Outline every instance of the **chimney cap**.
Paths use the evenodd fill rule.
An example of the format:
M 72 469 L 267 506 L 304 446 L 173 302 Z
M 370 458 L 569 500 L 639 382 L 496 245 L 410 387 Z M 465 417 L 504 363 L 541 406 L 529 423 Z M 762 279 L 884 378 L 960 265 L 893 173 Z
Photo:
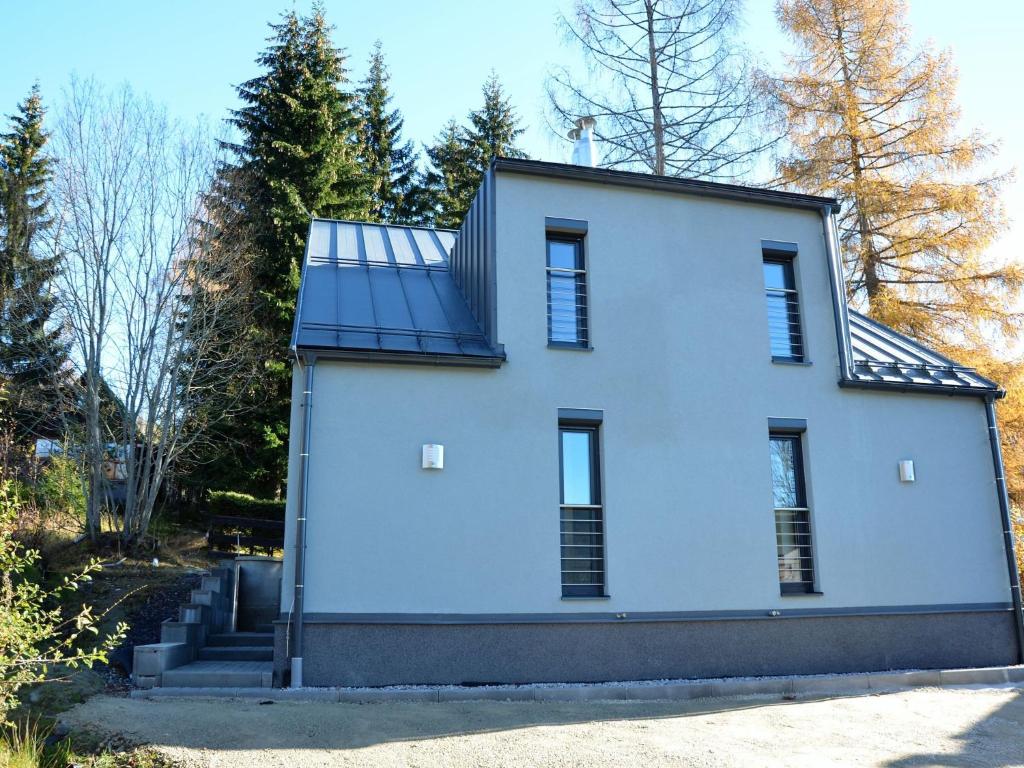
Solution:
M 582 116 L 575 121 L 575 127 L 568 132 L 568 136 L 574 143 L 571 163 L 577 165 L 593 167 L 598 166 L 598 158 L 593 131 L 597 121 L 591 116 Z

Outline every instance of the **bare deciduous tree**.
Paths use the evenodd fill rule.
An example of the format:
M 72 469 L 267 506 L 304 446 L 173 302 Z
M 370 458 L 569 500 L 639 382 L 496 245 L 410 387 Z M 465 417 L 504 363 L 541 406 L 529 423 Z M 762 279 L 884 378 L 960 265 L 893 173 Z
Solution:
M 66 266 L 58 281 L 59 305 L 73 342 L 72 360 L 80 370 L 83 441 L 89 476 L 88 532 L 97 535 L 111 475 L 123 491 L 118 525 L 126 545 L 136 545 L 145 534 L 162 489 L 175 464 L 209 437 L 212 425 L 236 411 L 245 387 L 229 386 L 252 361 L 243 346 L 232 343 L 249 321 L 248 263 L 246 242 L 229 211 L 214 207 L 208 194 L 216 165 L 208 135 L 168 120 L 165 112 L 125 88 L 109 92 L 92 82 L 72 81 L 54 139 L 57 162 L 54 189 L 54 247 L 63 253 Z
M 751 85 L 747 56 L 732 38 L 743 0 L 579 0 L 571 17 L 558 17 L 566 38 L 581 50 L 588 74 L 581 78 L 565 66 L 550 73 L 547 86 L 553 131 L 562 134 L 580 116 L 596 117 L 595 135 L 601 142 L 604 167 L 646 170 L 654 174 L 736 180 L 747 173 L 759 152 L 772 144 L 757 127 L 764 108 Z

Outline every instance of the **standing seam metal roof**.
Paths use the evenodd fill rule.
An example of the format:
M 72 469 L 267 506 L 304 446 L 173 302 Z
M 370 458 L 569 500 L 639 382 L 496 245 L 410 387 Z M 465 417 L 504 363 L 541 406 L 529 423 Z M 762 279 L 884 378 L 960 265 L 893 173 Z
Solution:
M 505 354 L 486 338 L 448 269 L 448 260 L 457 232 L 407 226 L 315 219 L 311 223 L 291 345 L 298 350 L 316 350 L 339 357 L 499 365 Z M 883 384 L 910 390 L 939 388 L 973 394 L 1000 393 L 998 385 L 901 334 L 851 309 L 849 318 L 854 384 Z
M 311 223 L 292 339 L 292 347 L 365 356 L 394 355 L 429 356 L 443 362 L 445 358 L 495 365 L 504 357 L 487 341 L 448 270 L 447 256 L 456 239 L 452 231 L 406 226 L 314 219 Z
M 974 369 L 962 366 L 888 327 L 850 309 L 849 313 L 851 346 L 853 351 L 853 380 L 859 382 L 879 382 L 910 387 L 943 387 L 982 392 L 999 392 L 998 385 L 977 373 Z

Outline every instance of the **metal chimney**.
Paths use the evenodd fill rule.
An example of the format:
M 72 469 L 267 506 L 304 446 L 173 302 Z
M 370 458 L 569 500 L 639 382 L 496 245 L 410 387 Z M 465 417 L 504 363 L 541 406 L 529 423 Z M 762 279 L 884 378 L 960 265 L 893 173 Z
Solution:
M 571 164 L 592 167 L 596 167 L 598 163 L 597 149 L 593 134 L 593 129 L 596 124 L 595 118 L 587 116 L 576 120 L 576 126 L 567 134 L 574 142 Z

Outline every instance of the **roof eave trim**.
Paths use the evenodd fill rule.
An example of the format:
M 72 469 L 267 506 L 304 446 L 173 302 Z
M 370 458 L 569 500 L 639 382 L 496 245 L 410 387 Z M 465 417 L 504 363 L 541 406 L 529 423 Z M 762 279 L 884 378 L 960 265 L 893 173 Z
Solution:
M 306 237 L 303 254 L 299 286 L 297 294 L 294 312 L 292 333 L 291 334 L 289 347 L 294 353 L 298 343 L 301 310 L 303 303 L 304 290 L 306 283 L 306 274 L 309 257 L 309 247 L 312 234 L 312 229 L 316 218 L 312 217 L 309 224 Z
M 837 384 L 842 388 L 873 390 L 915 394 L 934 394 L 952 396 L 971 396 L 985 399 L 990 398 L 1000 399 L 1005 397 L 1006 391 L 998 388 L 986 388 L 971 386 L 937 385 L 880 381 L 870 381 L 850 379 L 840 379 Z
M 690 179 L 685 179 L 601 168 L 509 158 L 497 158 L 492 161 L 492 168 L 496 171 L 655 190 L 738 201 L 812 210 L 818 211 L 823 207 L 830 207 L 835 213 L 841 209 L 837 199 Z
M 320 359 L 354 362 L 374 362 L 463 367 L 498 368 L 507 360 L 504 352 L 497 352 L 490 356 L 480 355 L 434 354 L 419 352 L 398 352 L 374 350 L 351 350 L 305 346 L 299 346 L 296 350 L 297 354 L 314 354 Z
M 888 326 L 881 323 L 866 315 L 851 309 L 859 318 L 884 334 L 888 333 L 900 340 L 913 346 L 922 348 L 932 355 L 944 361 L 949 366 L 960 368 L 966 368 L 950 358 L 928 347 L 908 336 Z M 987 386 L 994 390 L 1001 390 L 998 383 L 981 375 L 974 369 L 970 369 L 972 375 L 983 382 Z

